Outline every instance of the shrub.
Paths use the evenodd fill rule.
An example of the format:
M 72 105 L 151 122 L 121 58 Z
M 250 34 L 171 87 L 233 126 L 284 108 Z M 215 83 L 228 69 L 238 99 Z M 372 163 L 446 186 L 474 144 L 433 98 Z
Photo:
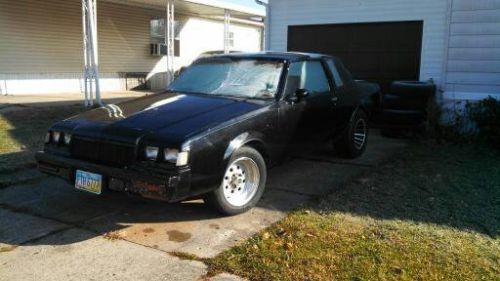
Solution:
M 492 97 L 488 98 L 475 103 L 468 103 L 466 107 L 467 114 L 471 120 L 476 125 L 477 131 L 477 137 L 481 140 L 485 141 L 499 148 L 500 148 L 500 101 Z

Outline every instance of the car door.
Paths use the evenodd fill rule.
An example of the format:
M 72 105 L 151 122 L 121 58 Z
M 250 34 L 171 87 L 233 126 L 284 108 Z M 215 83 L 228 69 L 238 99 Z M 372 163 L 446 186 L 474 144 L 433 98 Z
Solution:
M 294 144 L 313 144 L 321 141 L 332 134 L 335 124 L 334 115 L 335 107 L 328 77 L 323 64 L 321 60 L 307 60 L 309 61 L 295 62 L 290 64 L 284 94 L 285 95 L 280 110 L 280 126 L 284 135 L 289 137 Z M 291 101 L 297 89 L 302 89 L 307 90 L 309 94 L 305 97 L 294 102 Z
M 346 127 L 357 104 L 358 98 L 355 91 L 352 90 L 354 82 L 347 71 L 344 69 L 342 64 L 337 60 L 333 58 L 325 58 L 326 65 L 328 69 L 333 85 L 333 98 L 336 109 L 334 113 L 336 122 L 336 131 L 337 133 L 341 131 Z

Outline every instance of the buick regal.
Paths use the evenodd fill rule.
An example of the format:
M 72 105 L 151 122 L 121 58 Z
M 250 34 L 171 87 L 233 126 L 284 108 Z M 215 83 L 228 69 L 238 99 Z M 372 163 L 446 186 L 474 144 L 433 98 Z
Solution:
M 43 151 L 36 154 L 40 171 L 67 179 L 78 189 L 97 194 L 110 190 L 132 193 L 143 197 L 173 202 L 200 197 L 224 214 L 232 215 L 244 212 L 256 205 L 265 190 L 268 167 L 280 162 L 292 153 L 301 151 L 306 145 L 331 141 L 336 151 L 347 157 L 359 157 L 367 146 L 369 105 L 362 87 L 355 81 L 337 58 L 318 54 L 274 53 L 245 54 L 241 53 L 200 58 L 181 73 L 165 92 L 147 96 L 117 104 L 110 104 L 61 121 L 53 125 L 47 134 Z

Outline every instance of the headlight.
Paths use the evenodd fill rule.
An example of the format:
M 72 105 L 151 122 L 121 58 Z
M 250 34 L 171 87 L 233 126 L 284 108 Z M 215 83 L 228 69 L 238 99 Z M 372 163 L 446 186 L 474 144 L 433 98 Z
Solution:
M 179 152 L 176 164 L 178 166 L 184 166 L 188 164 L 189 158 L 189 151 Z
M 51 139 L 51 133 L 50 131 L 46 133 L 45 138 L 45 143 L 50 143 Z
M 178 158 L 179 152 L 179 150 L 177 149 L 168 149 L 168 148 L 164 150 L 164 160 L 172 163 L 176 163 Z
M 156 160 L 158 158 L 159 148 L 157 147 L 153 147 L 147 146 L 145 150 L 145 155 L 146 159 L 151 160 Z
M 59 143 L 61 135 L 61 133 L 56 131 L 55 130 L 52 134 L 53 140 L 56 144 Z
M 69 145 L 71 141 L 72 135 L 67 133 L 65 133 L 64 136 L 64 141 L 65 145 Z
M 189 152 L 187 151 L 179 152 L 179 150 L 177 149 L 165 149 L 164 152 L 164 160 L 171 163 L 175 163 L 177 167 L 178 166 L 184 166 L 188 164 L 189 156 Z

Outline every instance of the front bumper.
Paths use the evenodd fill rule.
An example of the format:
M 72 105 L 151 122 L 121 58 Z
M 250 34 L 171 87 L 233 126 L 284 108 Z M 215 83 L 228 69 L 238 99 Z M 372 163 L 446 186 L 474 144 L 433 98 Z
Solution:
M 170 202 L 176 202 L 189 197 L 191 184 L 191 172 L 189 167 L 176 168 L 174 169 L 160 167 L 154 163 L 142 163 L 123 168 L 117 168 L 52 154 L 44 152 L 38 152 L 35 156 L 40 171 L 45 173 L 63 178 L 73 183 L 75 182 L 75 174 L 77 169 L 99 174 L 103 176 L 103 189 L 133 193 L 148 198 L 162 200 Z

